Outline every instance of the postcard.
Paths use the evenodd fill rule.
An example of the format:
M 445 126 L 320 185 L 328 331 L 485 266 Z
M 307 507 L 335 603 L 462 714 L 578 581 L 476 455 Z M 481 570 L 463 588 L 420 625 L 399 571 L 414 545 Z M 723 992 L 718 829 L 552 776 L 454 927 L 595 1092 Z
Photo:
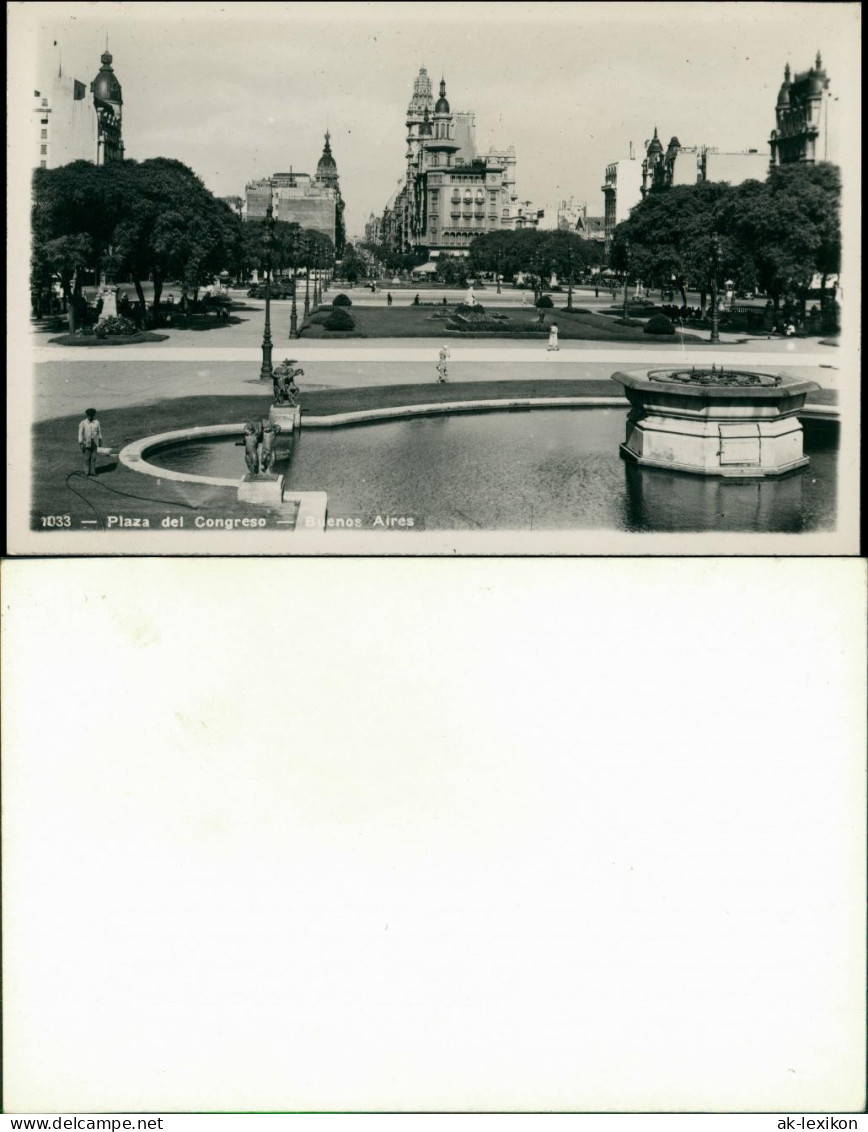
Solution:
M 860 244 L 860 7 L 850 4 L 426 4 L 10 4 L 9 547 L 12 554 L 340 555 L 345 554 L 852 554 L 858 552 Z

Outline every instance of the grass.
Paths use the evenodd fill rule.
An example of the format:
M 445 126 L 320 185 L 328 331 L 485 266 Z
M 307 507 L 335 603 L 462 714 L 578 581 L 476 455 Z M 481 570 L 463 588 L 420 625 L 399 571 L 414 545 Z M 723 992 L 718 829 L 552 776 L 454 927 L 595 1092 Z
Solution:
M 448 307 L 416 306 L 412 304 L 388 307 L 347 307 L 355 323 L 355 330 L 350 332 L 330 332 L 321 325 L 307 323 L 299 337 L 307 339 L 325 339 L 337 337 L 410 338 L 462 337 L 509 338 L 524 336 L 546 338 L 552 322 L 557 322 L 560 340 L 625 341 L 640 341 L 647 345 L 653 336 L 645 335 L 641 327 L 624 327 L 605 316 L 577 310 L 567 311 L 562 307 L 547 311 L 545 326 L 539 325 L 538 312 L 531 308 L 501 308 L 484 305 L 486 313 L 507 315 L 507 326 L 514 327 L 513 331 L 448 332 L 445 318 L 434 318 L 435 314 L 448 312 Z M 700 343 L 705 340 L 685 332 L 674 337 L 687 343 Z M 320 306 L 319 311 L 330 309 Z

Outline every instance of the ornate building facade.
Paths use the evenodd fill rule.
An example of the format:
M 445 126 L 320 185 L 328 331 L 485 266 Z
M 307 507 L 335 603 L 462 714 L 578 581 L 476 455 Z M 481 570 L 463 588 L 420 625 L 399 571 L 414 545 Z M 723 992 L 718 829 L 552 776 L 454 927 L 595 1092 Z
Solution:
M 837 161 L 834 130 L 836 100 L 831 91 L 830 81 L 823 66 L 819 50 L 813 67 L 792 77 L 789 63 L 785 67 L 784 80 L 779 92 L 775 110 L 776 126 L 770 135 L 771 168 L 793 162 Z
M 722 152 L 716 147 L 704 146 L 683 146 L 677 137 L 673 135 L 664 151 L 655 126 L 653 138 L 646 145 L 646 156 L 642 164 L 642 197 L 680 185 L 692 185 L 706 181 L 723 182 L 735 185 L 751 179 L 764 180 L 768 169 L 768 155 L 756 149 L 749 149 L 738 152 Z
M 124 159 L 124 145 L 122 133 L 123 99 L 121 85 L 112 68 L 113 58 L 107 48 L 101 57 L 101 68 L 89 88 L 92 98 L 88 99 L 88 88 L 84 83 L 63 73 L 62 64 L 40 91 L 35 91 L 34 117 L 37 123 L 33 165 L 43 168 L 54 168 L 78 160 L 86 160 L 101 165 Z
M 267 209 L 271 203 L 275 220 L 298 224 L 304 228 L 322 233 L 332 240 L 337 256 L 342 255 L 345 246 L 344 203 L 341 194 L 338 170 L 330 145 L 330 133 L 326 131 L 323 151 L 318 163 L 315 175 L 294 172 L 276 173 L 269 178 L 252 181 L 246 185 L 243 215 L 245 220 L 263 220 Z
M 406 117 L 406 172 L 386 206 L 378 230 L 381 241 L 394 250 L 405 252 L 427 252 L 433 259 L 444 254 L 467 255 L 470 242 L 479 235 L 522 225 L 515 186 L 515 147 L 477 154 L 474 113 L 453 110 L 447 96 L 445 79 L 440 81 L 439 96 L 435 102 L 431 79 L 423 66 L 415 79 Z

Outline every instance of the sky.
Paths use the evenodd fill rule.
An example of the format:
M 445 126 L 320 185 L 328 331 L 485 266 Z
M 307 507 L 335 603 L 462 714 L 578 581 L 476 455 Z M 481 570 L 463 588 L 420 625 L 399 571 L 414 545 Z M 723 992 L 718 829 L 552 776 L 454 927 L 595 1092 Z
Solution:
M 175 157 L 190 165 L 216 195 L 243 194 L 246 181 L 289 169 L 314 173 L 327 127 L 338 168 L 350 237 L 361 233 L 369 212 L 380 213 L 404 169 L 406 108 L 419 67 L 425 64 L 436 86 L 443 74 L 452 109 L 475 111 L 478 149 L 512 144 L 516 147 L 518 195 L 542 207 L 568 197 L 587 202 L 590 215 L 602 215 L 604 166 L 646 143 L 656 125 L 664 145 L 673 134 L 684 144 L 714 145 L 725 151 L 766 150 L 786 61 L 797 71 L 810 68 L 819 47 L 835 92 L 849 105 L 859 101 L 859 5 L 847 3 L 427 3 L 415 5 L 387 3 L 145 3 L 11 3 L 6 9 L 21 46 L 9 57 L 15 76 L 36 89 L 58 62 L 58 42 L 65 72 L 88 83 L 96 76 L 107 37 L 124 98 L 124 139 L 128 158 Z

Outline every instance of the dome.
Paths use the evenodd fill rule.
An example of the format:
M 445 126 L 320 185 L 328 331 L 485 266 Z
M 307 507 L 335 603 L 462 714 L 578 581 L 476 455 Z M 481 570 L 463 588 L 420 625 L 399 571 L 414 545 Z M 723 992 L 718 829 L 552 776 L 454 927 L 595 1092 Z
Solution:
M 815 71 L 811 75 L 809 81 L 809 92 L 816 94 L 822 93 L 825 88 L 824 75 Z
M 450 112 L 450 106 L 446 96 L 446 87 L 445 80 L 441 79 L 440 86 L 440 96 L 437 101 L 434 108 L 435 115 L 444 114 L 448 115 Z
M 662 153 L 663 149 L 662 144 L 659 139 L 658 135 L 657 126 L 654 130 L 654 135 L 648 147 L 647 151 L 648 155 L 655 153 Z
M 122 95 L 120 83 L 114 73 L 111 65 L 113 58 L 107 49 L 101 56 L 101 68 L 96 78 L 91 85 L 91 90 L 96 98 L 109 102 L 122 103 Z
M 337 168 L 336 163 L 332 155 L 330 145 L 330 135 L 328 130 L 325 135 L 325 141 L 323 153 L 317 165 L 317 177 L 326 176 L 337 176 Z
M 790 100 L 789 95 L 790 79 L 791 71 L 788 63 L 785 68 L 785 77 L 778 94 L 777 105 L 779 107 L 789 106 Z

